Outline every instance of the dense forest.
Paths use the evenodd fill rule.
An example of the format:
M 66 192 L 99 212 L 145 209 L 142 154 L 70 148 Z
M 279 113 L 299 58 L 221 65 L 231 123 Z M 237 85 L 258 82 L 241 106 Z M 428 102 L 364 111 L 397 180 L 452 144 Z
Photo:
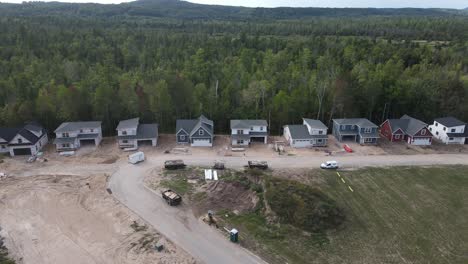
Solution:
M 311 9 L 308 14 L 306 10 L 282 9 L 256 9 L 207 6 L 227 10 L 210 19 L 203 17 L 189 20 L 205 6 L 173 1 L 175 14 L 158 16 L 158 3 L 165 2 L 165 11 L 171 10 L 168 1 L 145 1 L 116 5 L 67 4 L 51 3 L 0 4 L 0 125 L 11 126 L 35 119 L 52 131 L 61 122 L 71 120 L 102 120 L 107 134 L 112 134 L 119 120 L 139 116 L 145 121 L 159 122 L 162 132 L 174 132 L 176 119 L 195 117 L 202 113 L 213 119 L 218 133 L 228 132 L 231 118 L 263 118 L 269 120 L 273 134 L 279 134 L 283 125 L 301 122 L 302 117 L 317 118 L 329 125 L 332 118 L 351 117 L 366 117 L 379 124 L 386 118 L 408 114 L 429 122 L 435 117 L 453 115 L 468 122 L 468 17 L 466 11 L 444 10 L 349 10 L 352 15 L 340 16 L 344 9 Z M 143 7 L 144 13 L 135 13 L 135 7 Z M 296 12 L 302 13 L 303 19 L 294 19 Z M 244 19 L 238 14 L 249 15 L 250 19 Z

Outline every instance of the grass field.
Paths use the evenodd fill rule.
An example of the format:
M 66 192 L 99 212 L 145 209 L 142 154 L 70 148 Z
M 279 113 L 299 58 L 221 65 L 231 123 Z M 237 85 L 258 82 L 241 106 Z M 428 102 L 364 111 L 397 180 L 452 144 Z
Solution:
M 240 230 L 243 244 L 265 257 L 267 261 L 279 263 L 436 263 L 468 263 L 468 167 L 455 167 L 413 168 L 405 167 L 384 169 L 372 168 L 355 171 L 339 172 L 345 183 L 333 171 L 312 171 L 307 176 L 315 179 L 311 183 L 320 188 L 337 202 L 345 211 L 347 219 L 342 229 L 322 234 L 308 234 L 287 225 L 268 225 L 260 212 L 237 216 L 232 215 L 224 219 Z M 355 191 L 349 189 L 348 185 Z

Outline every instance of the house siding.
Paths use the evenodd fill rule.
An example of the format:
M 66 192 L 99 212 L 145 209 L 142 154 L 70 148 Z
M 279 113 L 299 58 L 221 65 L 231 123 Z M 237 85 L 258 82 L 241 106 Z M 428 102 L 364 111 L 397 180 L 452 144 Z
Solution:
M 177 143 L 189 143 L 189 137 L 187 133 L 184 131 L 182 130 L 178 132 L 176 137 Z

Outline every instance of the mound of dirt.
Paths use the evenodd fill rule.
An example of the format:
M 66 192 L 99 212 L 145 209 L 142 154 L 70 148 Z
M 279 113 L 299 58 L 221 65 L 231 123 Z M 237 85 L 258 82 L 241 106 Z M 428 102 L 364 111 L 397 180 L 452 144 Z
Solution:
M 194 211 L 196 215 L 203 215 L 209 210 L 219 211 L 220 210 L 227 210 L 240 213 L 251 211 L 255 209 L 259 200 L 255 192 L 251 190 L 240 182 L 231 182 L 217 181 L 215 182 L 211 182 L 204 186 L 201 191 L 192 197 L 194 204 Z

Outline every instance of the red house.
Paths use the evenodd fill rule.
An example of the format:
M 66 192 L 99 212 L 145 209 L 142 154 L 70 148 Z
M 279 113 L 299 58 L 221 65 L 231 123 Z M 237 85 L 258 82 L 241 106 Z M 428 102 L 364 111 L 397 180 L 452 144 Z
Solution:
M 399 119 L 388 119 L 382 123 L 380 130 L 381 136 L 387 138 L 389 141 L 394 142 L 404 141 L 411 145 L 431 145 L 432 141 L 432 135 L 428 128 L 428 124 L 407 115 L 405 115 Z

